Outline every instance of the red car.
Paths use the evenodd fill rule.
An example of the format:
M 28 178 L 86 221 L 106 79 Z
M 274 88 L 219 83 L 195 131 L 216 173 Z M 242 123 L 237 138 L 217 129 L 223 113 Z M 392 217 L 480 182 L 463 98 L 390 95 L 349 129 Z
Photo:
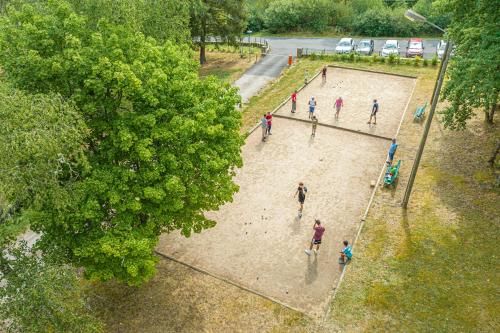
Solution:
M 423 57 L 424 52 L 423 41 L 421 38 L 413 38 L 409 40 L 408 45 L 406 51 L 406 57 L 413 57 L 418 56 Z

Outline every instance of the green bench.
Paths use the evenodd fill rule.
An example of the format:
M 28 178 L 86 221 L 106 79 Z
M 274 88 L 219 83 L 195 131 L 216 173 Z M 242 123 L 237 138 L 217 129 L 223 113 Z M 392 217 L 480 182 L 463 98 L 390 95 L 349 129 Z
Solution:
M 425 112 L 427 105 L 427 101 L 424 105 L 417 108 L 414 114 L 414 120 L 420 120 L 422 119 Z
M 384 179 L 384 186 L 389 185 L 390 185 L 394 186 L 397 179 L 399 173 L 399 169 L 401 165 L 401 160 L 398 160 L 397 164 L 395 165 L 388 164 Z

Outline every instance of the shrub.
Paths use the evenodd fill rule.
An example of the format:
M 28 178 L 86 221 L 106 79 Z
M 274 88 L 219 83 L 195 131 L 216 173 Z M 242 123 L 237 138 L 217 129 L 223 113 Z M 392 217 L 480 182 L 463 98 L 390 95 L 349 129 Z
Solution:
M 406 36 L 414 34 L 419 26 L 405 19 L 404 14 L 405 9 L 402 7 L 396 7 L 392 9 L 388 7 L 381 7 L 379 8 L 372 8 L 360 13 L 355 19 L 352 24 L 352 28 L 358 33 L 362 35 L 375 36 Z
M 427 59 L 423 59 L 423 66 L 426 67 L 428 66 L 428 60 Z
M 352 52 L 348 55 L 348 59 L 350 62 L 354 62 L 355 58 L 355 54 Z
M 329 23 L 332 16 L 331 10 L 330 1 L 326 0 L 276 0 L 269 5 L 265 12 L 264 18 L 265 24 L 271 33 L 283 32 L 300 29 L 312 30 L 318 32 L 325 30 Z
M 386 58 L 384 57 L 380 57 L 379 60 L 379 62 L 383 64 L 386 63 Z
M 375 63 L 377 62 L 379 57 L 378 56 L 377 54 L 373 54 L 371 58 L 371 62 Z
M 421 61 L 421 57 L 420 56 L 416 56 L 414 59 L 414 66 L 417 67 L 418 67 Z
M 332 57 L 334 61 L 339 61 L 340 60 L 340 56 L 337 54 L 333 54 L 333 56 Z
M 434 67 L 437 66 L 438 60 L 437 54 L 436 56 L 435 54 L 431 61 L 431 65 Z
M 346 61 L 347 61 L 349 56 L 346 54 L 342 53 L 340 56 L 340 60 L 345 62 Z
M 391 53 L 388 58 L 388 63 L 390 64 L 394 64 L 396 61 L 396 55 L 392 53 Z

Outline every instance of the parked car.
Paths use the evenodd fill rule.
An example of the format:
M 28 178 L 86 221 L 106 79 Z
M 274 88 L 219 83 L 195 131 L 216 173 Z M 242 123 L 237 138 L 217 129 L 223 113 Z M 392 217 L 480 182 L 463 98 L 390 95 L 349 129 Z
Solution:
M 354 49 L 354 42 L 352 38 L 342 38 L 337 45 L 335 49 L 336 52 L 339 53 L 349 53 L 353 51 Z
M 413 38 L 409 40 L 408 45 L 406 51 L 406 57 L 414 57 L 416 56 L 423 57 L 424 52 L 423 41 L 422 39 L 418 38 Z
M 380 51 L 380 55 L 384 57 L 388 57 L 391 54 L 399 55 L 400 46 L 398 41 L 396 40 L 387 40 L 384 45 L 381 52 Z
M 355 49 L 355 52 L 359 54 L 366 55 L 370 55 L 373 53 L 374 49 L 374 41 L 370 39 L 364 39 L 366 40 L 361 40 L 357 45 Z
M 446 46 L 446 42 L 443 40 L 441 40 L 438 45 L 436 49 L 436 54 L 439 59 L 442 59 L 443 56 L 445 51 Z

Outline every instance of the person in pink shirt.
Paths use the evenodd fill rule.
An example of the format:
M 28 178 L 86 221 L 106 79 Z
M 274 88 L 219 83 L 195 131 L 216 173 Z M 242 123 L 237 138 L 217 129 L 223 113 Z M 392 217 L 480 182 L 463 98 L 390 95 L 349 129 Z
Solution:
M 297 90 L 296 90 L 292 93 L 291 97 L 292 103 L 292 108 L 291 113 L 295 113 L 296 111 L 297 94 Z
M 336 111 L 335 118 L 338 118 L 339 116 L 340 111 L 343 106 L 344 106 L 343 101 L 343 100 L 340 96 L 335 102 L 335 107 Z
M 313 250 L 313 246 L 316 245 L 316 249 L 314 251 L 315 255 L 319 254 L 319 247 L 321 243 L 322 237 L 325 231 L 325 229 L 321 224 L 320 220 L 316 219 L 313 228 L 315 232 L 310 244 L 310 248 L 305 250 L 305 253 L 310 256 Z

